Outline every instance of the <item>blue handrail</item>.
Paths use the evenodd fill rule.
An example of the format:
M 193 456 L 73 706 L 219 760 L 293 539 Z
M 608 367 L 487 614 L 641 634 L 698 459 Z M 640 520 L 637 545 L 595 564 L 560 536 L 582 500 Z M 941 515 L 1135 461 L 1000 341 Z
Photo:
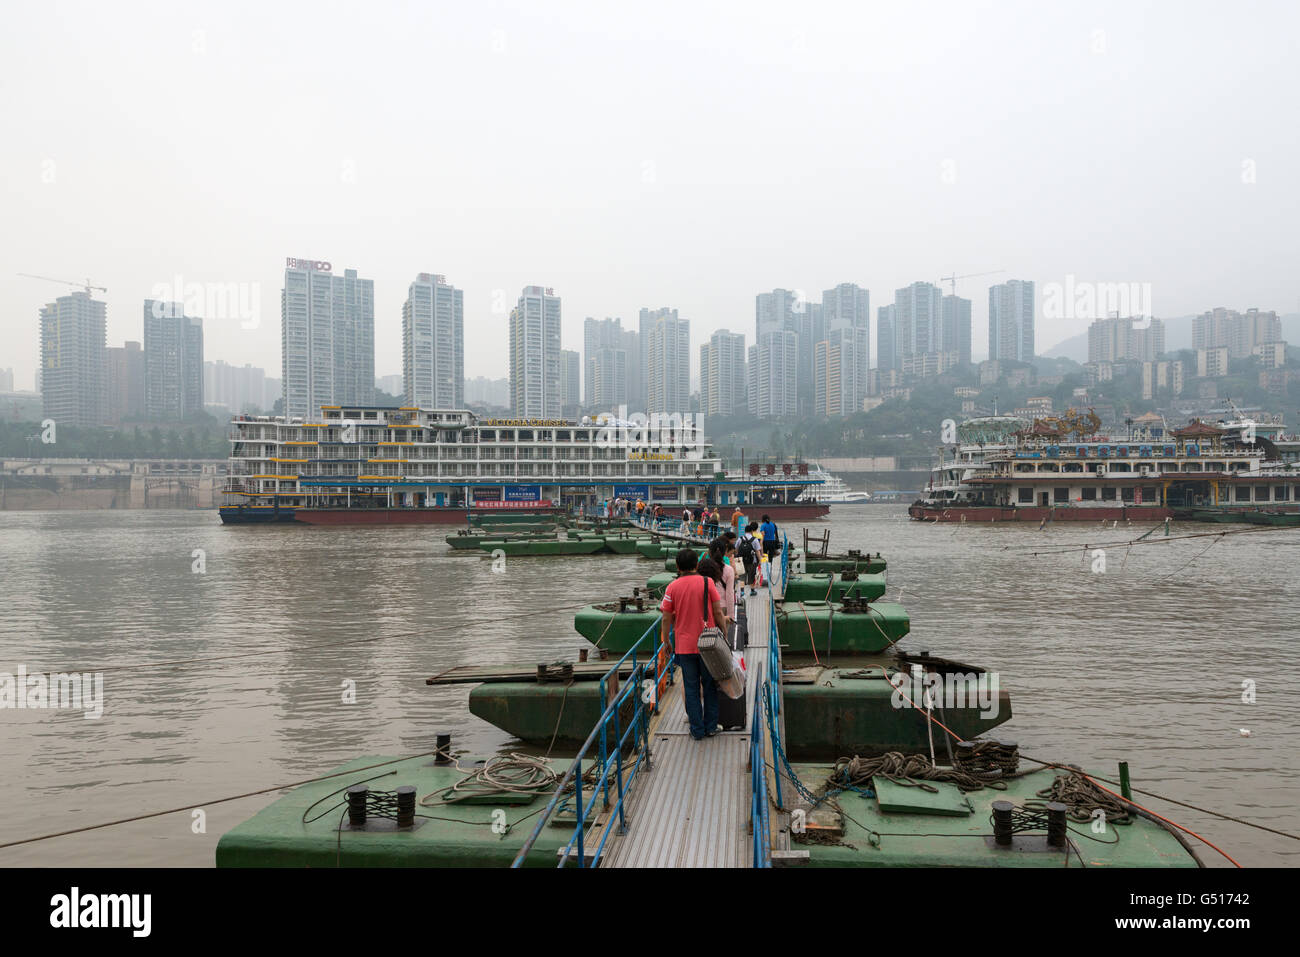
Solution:
M 595 866 L 611 831 L 608 827 L 593 855 L 586 854 L 585 831 L 597 788 L 602 792 L 604 808 L 609 806 L 609 777 L 612 769 L 616 778 L 617 799 L 614 808 L 619 818 L 620 832 L 625 830 L 624 804 L 627 792 L 637 773 L 650 762 L 648 727 L 649 716 L 658 712 L 658 689 L 663 676 L 671 676 L 676 665 L 676 655 L 671 655 L 662 673 L 659 669 L 657 645 L 662 616 L 657 616 L 648 629 L 600 679 L 599 690 L 602 701 L 606 700 L 607 681 L 631 658 L 632 669 L 628 680 L 609 703 L 559 784 L 528 838 L 521 847 L 511 866 L 520 868 L 550 819 L 570 783 L 575 787 L 576 825 L 557 866 L 562 868 L 575 853 L 579 866 Z M 592 799 L 584 806 L 582 788 L 582 763 L 598 741 L 600 775 L 592 787 Z M 623 753 L 633 734 L 638 745 L 638 757 L 625 777 Z M 622 707 L 632 694 L 637 695 L 632 721 L 626 731 L 622 727 Z M 637 661 L 648 638 L 650 654 L 645 661 Z M 611 721 L 613 725 L 613 747 L 611 752 L 609 734 Z
M 766 767 L 762 744 L 762 708 L 755 707 L 751 725 L 751 821 L 753 837 L 752 866 L 756 868 L 770 867 L 770 824 L 766 780 Z
M 614 828 L 606 827 L 598 845 L 589 854 L 586 845 L 586 829 L 598 789 L 602 792 L 602 807 L 610 808 L 610 776 L 613 772 L 616 795 L 612 811 L 618 816 L 618 833 L 626 832 L 625 805 L 627 794 L 638 772 L 650 766 L 649 717 L 658 711 L 658 687 L 665 676 L 671 676 L 676 665 L 676 655 L 671 655 L 662 673 L 659 669 L 657 639 L 663 616 L 658 616 L 648 629 L 600 679 L 599 690 L 602 701 L 606 699 L 607 682 L 631 659 L 632 673 L 606 708 L 555 791 L 511 865 L 520 868 L 571 784 L 575 787 L 576 824 L 556 866 L 562 867 L 575 856 L 579 867 L 595 867 Z M 752 862 L 755 868 L 771 868 L 771 825 L 763 741 L 764 720 L 774 756 L 780 754 L 779 731 L 781 658 L 774 597 L 769 586 L 769 630 L 767 675 L 756 699 L 751 725 L 751 822 L 753 835 Z M 600 773 L 592 786 L 592 799 L 583 805 L 582 763 L 598 743 Z M 622 727 L 622 707 L 632 694 L 637 694 L 634 714 L 627 730 Z M 625 771 L 623 753 L 631 737 L 638 744 L 637 756 L 630 769 Z M 783 582 L 789 565 L 789 539 L 784 536 L 781 564 Z M 776 805 L 782 807 L 780 770 L 774 761 Z M 610 741 L 610 724 L 614 727 L 612 749 Z M 645 660 L 640 660 L 641 650 L 649 651 Z

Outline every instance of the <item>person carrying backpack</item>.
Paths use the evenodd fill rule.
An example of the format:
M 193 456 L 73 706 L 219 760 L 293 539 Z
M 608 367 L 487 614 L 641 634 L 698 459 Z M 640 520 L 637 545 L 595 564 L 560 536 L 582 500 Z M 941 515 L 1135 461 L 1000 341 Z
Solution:
M 765 513 L 762 517 L 762 523 L 760 527 L 762 532 L 762 548 L 767 557 L 769 562 L 773 560 L 774 556 L 780 551 L 779 532 L 777 525 Z
M 751 522 L 747 527 L 736 548 L 736 553 L 743 563 L 745 572 L 745 584 L 751 586 L 755 583 L 759 559 L 759 541 L 755 535 L 759 527 L 756 523 Z

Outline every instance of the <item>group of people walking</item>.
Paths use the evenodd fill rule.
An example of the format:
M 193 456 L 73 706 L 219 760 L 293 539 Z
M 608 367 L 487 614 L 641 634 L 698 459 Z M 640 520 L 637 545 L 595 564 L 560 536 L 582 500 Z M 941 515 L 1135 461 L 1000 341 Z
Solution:
M 762 523 L 747 523 L 743 534 L 738 530 L 744 515 L 737 507 L 732 519 L 733 527 L 712 539 L 703 553 L 684 546 L 675 557 L 678 576 L 667 586 L 661 605 L 661 640 L 666 654 L 674 654 L 682 672 L 684 705 L 692 737 L 698 740 L 718 734 L 719 701 L 717 683 L 702 662 L 698 642 L 705 627 L 720 627 L 732 648 L 736 649 L 735 617 L 738 591 L 748 586 L 753 595 L 761 562 L 772 560 L 779 550 L 779 529 L 767 514 L 762 516 Z M 744 570 L 744 582 L 738 586 L 738 564 Z M 711 518 L 716 527 L 718 515 L 715 509 Z

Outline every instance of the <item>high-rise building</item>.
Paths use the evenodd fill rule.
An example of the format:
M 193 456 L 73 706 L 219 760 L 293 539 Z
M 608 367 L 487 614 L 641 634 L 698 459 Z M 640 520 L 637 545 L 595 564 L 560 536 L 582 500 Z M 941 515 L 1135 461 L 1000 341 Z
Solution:
M 1012 280 L 1002 284 L 991 286 L 989 290 L 989 359 L 1028 362 L 1034 358 L 1035 285 L 1033 281 Z
M 690 321 L 679 318 L 676 309 L 663 308 L 650 313 L 647 323 L 647 310 L 641 310 L 643 334 L 641 346 L 646 356 L 646 413 L 681 414 L 690 411 Z
M 522 418 L 560 418 L 562 403 L 560 388 L 561 340 L 561 298 L 555 295 L 552 287 L 528 286 L 523 289 L 516 306 L 510 314 L 510 369 L 512 414 Z
M 942 292 L 938 286 L 925 282 L 917 282 L 909 286 L 896 290 L 894 303 L 897 353 L 901 359 L 911 355 L 942 351 Z
M 374 399 L 374 308 L 373 281 L 359 278 L 356 270 L 347 269 L 342 276 L 333 275 L 328 262 L 288 258 L 286 262 L 282 300 L 282 370 L 285 414 L 291 416 L 317 416 L 322 405 L 371 405 Z
M 609 318 L 598 320 L 588 317 L 584 324 L 584 364 L 583 373 L 585 406 L 595 411 L 613 411 L 624 405 L 639 410 L 644 409 L 644 389 L 641 377 L 641 348 L 640 337 L 636 331 L 622 329 L 621 319 Z
M 755 344 L 750 349 L 751 356 L 749 405 L 753 413 L 763 418 L 811 414 L 813 401 L 812 360 L 815 324 L 819 333 L 825 320 L 824 310 L 811 308 L 793 290 L 779 289 L 756 295 L 755 318 Z M 788 381 L 777 381 L 773 376 L 785 374 L 789 374 Z
M 10 393 L 14 392 L 14 372 L 12 368 L 0 369 L 0 393 Z
M 40 310 L 41 344 L 41 386 L 44 416 L 59 425 L 86 427 L 98 426 L 104 422 L 107 397 L 106 304 L 92 299 L 87 292 L 79 291 L 60 297 Z
M 898 350 L 896 330 L 896 308 L 892 304 L 878 308 L 877 329 L 877 363 L 878 371 L 883 373 L 899 369 L 901 364 Z
M 727 416 L 738 413 L 746 407 L 747 380 L 745 338 L 743 334 L 734 334 L 724 329 L 714 333 L 709 342 L 701 346 L 700 371 L 700 410 L 704 415 Z
M 463 292 L 449 284 L 444 276 L 421 272 L 408 288 L 408 296 L 403 306 L 403 375 L 406 404 L 425 409 L 459 409 L 465 406 L 464 376 Z
M 511 401 L 510 379 L 506 378 L 492 379 L 486 377 L 478 376 L 466 380 L 465 392 L 466 404 L 475 411 L 485 408 L 509 409 Z
M 185 420 L 203 410 L 203 319 L 186 315 L 181 303 L 145 299 L 143 310 L 143 347 L 145 370 L 145 415 L 151 419 L 177 422 Z
M 870 300 L 869 291 L 851 283 L 843 283 L 824 292 L 820 311 L 822 319 L 818 342 L 834 340 L 842 345 L 852 364 L 845 372 L 847 390 L 842 401 L 843 414 L 860 411 L 862 400 L 868 395 L 870 360 Z M 826 408 L 826 401 L 815 401 L 815 408 Z M 816 394 L 818 373 L 814 368 L 814 391 Z
M 123 347 L 111 347 L 107 349 L 107 397 L 105 419 L 106 424 L 119 425 L 126 420 L 139 418 L 145 416 L 145 356 L 140 342 L 126 341 Z
M 649 412 L 650 392 L 650 352 L 649 339 L 651 331 L 661 319 L 677 320 L 677 310 L 666 307 L 654 310 L 644 308 L 640 309 L 638 323 L 639 373 L 639 388 L 634 386 L 631 380 L 633 376 L 631 360 L 629 356 L 629 405 L 635 408 L 639 407 Z
M 1228 375 L 1230 370 L 1230 349 L 1226 346 L 1197 348 L 1197 376 L 1203 378 L 1215 378 Z
M 560 366 L 560 397 L 562 414 L 567 417 L 576 416 L 581 408 L 581 356 L 576 350 L 561 350 Z
M 1282 341 L 1281 322 L 1275 312 L 1261 312 L 1253 307 L 1244 314 L 1218 307 L 1195 318 L 1193 322 L 1193 349 L 1229 348 L 1229 358 L 1242 358 L 1253 354 L 1258 346 Z
M 1176 397 L 1181 395 L 1184 383 L 1183 367 L 1181 361 L 1145 361 L 1142 365 L 1142 396 L 1144 400 L 1154 399 L 1159 392 L 1168 390 Z
M 798 337 L 794 331 L 769 330 L 761 334 L 757 343 L 750 347 L 747 373 L 748 385 L 748 403 L 751 414 L 763 418 L 795 417 L 798 413 L 796 384 L 798 368 Z
M 831 289 L 824 291 L 821 304 L 826 330 L 838 323 L 857 328 L 868 328 L 870 316 L 870 292 L 852 283 L 843 283 Z
M 1156 360 L 1166 347 L 1163 321 L 1153 318 L 1145 327 L 1136 327 L 1134 317 L 1101 319 L 1094 321 L 1088 329 L 1089 363 L 1114 362 L 1123 360 L 1150 361 Z
M 861 411 L 863 400 L 867 397 L 870 385 L 869 373 L 864 364 L 864 355 L 868 349 L 868 328 L 837 324 L 816 347 L 814 361 L 815 414 L 822 416 L 835 416 L 846 415 Z
M 241 367 L 231 365 L 222 360 L 204 362 L 204 404 L 209 407 L 220 407 L 231 413 L 264 412 L 270 411 L 279 395 L 278 380 L 267 377 L 264 369 L 246 364 Z
M 971 301 L 954 295 L 945 295 L 942 300 L 942 332 L 940 345 L 938 351 L 957 353 L 959 363 L 970 364 L 972 359 Z

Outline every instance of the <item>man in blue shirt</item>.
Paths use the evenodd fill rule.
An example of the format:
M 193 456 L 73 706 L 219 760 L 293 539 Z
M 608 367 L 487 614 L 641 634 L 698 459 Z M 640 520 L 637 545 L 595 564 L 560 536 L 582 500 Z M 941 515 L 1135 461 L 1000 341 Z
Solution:
M 763 514 L 760 529 L 763 540 L 763 549 L 770 562 L 780 549 L 777 526 L 768 515 Z

